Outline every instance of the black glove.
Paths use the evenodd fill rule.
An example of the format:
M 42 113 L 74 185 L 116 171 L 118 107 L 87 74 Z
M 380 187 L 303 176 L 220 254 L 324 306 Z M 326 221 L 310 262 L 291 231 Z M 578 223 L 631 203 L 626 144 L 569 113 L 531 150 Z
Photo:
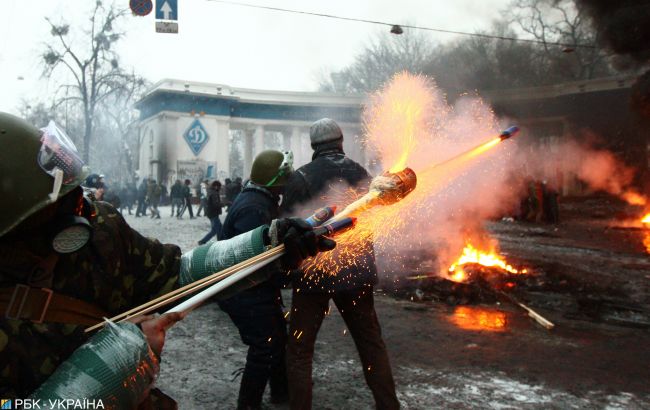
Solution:
M 318 237 L 314 234 L 313 229 L 306 221 L 300 218 L 283 218 L 272 221 L 269 231 L 270 243 L 275 246 L 281 242 L 285 244 L 285 254 L 282 259 L 282 264 L 285 269 L 295 269 L 299 267 L 303 260 L 310 256 L 314 256 L 319 252 L 328 251 L 333 250 L 337 243 L 331 239 L 324 237 Z

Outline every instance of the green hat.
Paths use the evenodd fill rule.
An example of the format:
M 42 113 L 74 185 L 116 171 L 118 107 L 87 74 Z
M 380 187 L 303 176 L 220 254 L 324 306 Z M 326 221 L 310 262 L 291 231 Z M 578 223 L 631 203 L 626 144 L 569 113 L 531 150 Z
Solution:
M 0 112 L 0 175 L 0 237 L 1 237 L 31 215 L 60 198 L 81 184 L 87 173 L 87 169 L 79 157 L 75 147 L 62 129 L 52 122 L 46 127 L 40 130 L 24 120 L 9 114 Z
M 265 150 L 256 156 L 253 162 L 251 171 L 250 180 L 255 184 L 268 187 L 280 187 L 285 185 L 289 176 L 293 171 L 293 153 L 289 151 L 282 152 L 274 150 Z

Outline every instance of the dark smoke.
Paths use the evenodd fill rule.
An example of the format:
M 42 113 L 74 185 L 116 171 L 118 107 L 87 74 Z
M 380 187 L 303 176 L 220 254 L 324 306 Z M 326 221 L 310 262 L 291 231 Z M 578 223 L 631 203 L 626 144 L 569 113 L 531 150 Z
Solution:
M 577 5 L 591 17 L 598 34 L 599 44 L 618 55 L 627 57 L 640 66 L 646 66 L 650 61 L 650 0 L 576 0 Z M 643 74 L 632 87 L 631 108 L 645 118 L 650 118 L 650 70 Z
M 601 45 L 620 55 L 627 55 L 642 64 L 650 61 L 650 0 L 576 0 L 578 6 L 588 14 L 593 20 Z

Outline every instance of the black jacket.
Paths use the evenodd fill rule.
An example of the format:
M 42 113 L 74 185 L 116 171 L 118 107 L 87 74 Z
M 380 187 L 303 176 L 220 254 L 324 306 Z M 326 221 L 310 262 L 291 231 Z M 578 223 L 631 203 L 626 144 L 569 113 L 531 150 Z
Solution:
M 282 214 L 289 216 L 299 216 L 304 217 L 308 215 L 293 215 L 293 212 L 298 210 L 298 206 L 309 202 L 315 210 L 322 206 L 335 205 L 343 205 L 322 202 L 319 198 L 326 193 L 331 186 L 342 183 L 355 187 L 365 187 L 370 181 L 370 175 L 361 165 L 350 159 L 340 150 L 333 150 L 314 154 L 312 161 L 296 170 L 290 177 L 285 188 L 282 204 Z M 324 272 L 317 272 L 307 278 L 300 272 L 294 276 L 294 287 L 298 287 L 305 291 L 318 291 L 347 290 L 377 284 L 377 272 L 372 244 L 368 244 L 368 252 L 360 255 L 352 266 L 342 269 L 334 276 Z
M 277 218 L 279 213 L 278 198 L 264 188 L 249 183 L 237 197 L 229 209 L 222 230 L 222 239 L 229 239 L 239 234 L 247 232 L 260 226 L 270 224 L 272 220 Z M 237 288 L 245 288 L 253 284 L 258 284 L 253 287 L 230 298 L 230 302 L 237 301 L 243 305 L 254 304 L 266 299 L 270 293 L 277 295 L 287 275 L 281 274 L 276 264 L 270 264 L 248 277 L 247 281 L 242 281 Z M 228 295 L 236 292 L 231 291 L 226 293 Z
M 205 214 L 209 219 L 219 216 L 222 212 L 222 208 L 220 196 L 220 190 L 209 187 L 207 191 L 207 201 L 206 205 Z

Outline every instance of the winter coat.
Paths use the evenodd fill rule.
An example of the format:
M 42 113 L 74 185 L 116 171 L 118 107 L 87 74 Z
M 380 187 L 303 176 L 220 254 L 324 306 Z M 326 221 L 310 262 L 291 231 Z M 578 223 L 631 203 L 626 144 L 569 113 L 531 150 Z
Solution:
M 181 191 L 181 197 L 184 198 L 191 198 L 191 196 L 190 187 L 187 185 L 183 185 Z
M 218 217 L 222 212 L 222 208 L 220 194 L 220 190 L 211 187 L 207 189 L 207 201 L 205 209 L 205 214 L 208 218 L 213 219 L 211 218 Z
M 183 196 L 182 192 L 183 188 L 183 185 L 179 183 L 177 184 L 175 183 L 171 188 L 170 192 L 170 196 L 172 199 L 177 198 L 182 198 Z
M 287 216 L 297 216 L 306 217 L 306 215 L 294 215 L 293 213 L 299 205 L 309 202 L 315 210 L 322 206 L 335 205 L 343 205 L 322 202 L 319 198 L 326 193 L 331 186 L 343 183 L 353 187 L 364 187 L 370 182 L 370 175 L 361 165 L 346 157 L 341 150 L 333 150 L 314 154 L 312 161 L 296 170 L 290 177 L 285 188 L 282 205 L 282 213 Z M 307 277 L 303 272 L 297 271 L 293 278 L 293 286 L 307 292 L 322 292 L 348 290 L 377 284 L 377 271 L 372 243 L 367 246 L 368 252 L 359 255 L 353 265 L 341 269 L 334 275 L 316 270 Z
M 222 239 L 228 239 L 263 225 L 269 225 L 273 219 L 277 218 L 279 213 L 278 198 L 273 195 L 266 189 L 249 183 L 237 197 L 229 209 L 222 230 Z M 256 272 L 249 280 L 260 284 L 234 297 L 238 299 L 242 305 L 254 304 L 265 299 L 264 295 L 275 294 L 283 284 L 283 280 L 286 275 L 279 275 L 277 267 L 274 263 Z

